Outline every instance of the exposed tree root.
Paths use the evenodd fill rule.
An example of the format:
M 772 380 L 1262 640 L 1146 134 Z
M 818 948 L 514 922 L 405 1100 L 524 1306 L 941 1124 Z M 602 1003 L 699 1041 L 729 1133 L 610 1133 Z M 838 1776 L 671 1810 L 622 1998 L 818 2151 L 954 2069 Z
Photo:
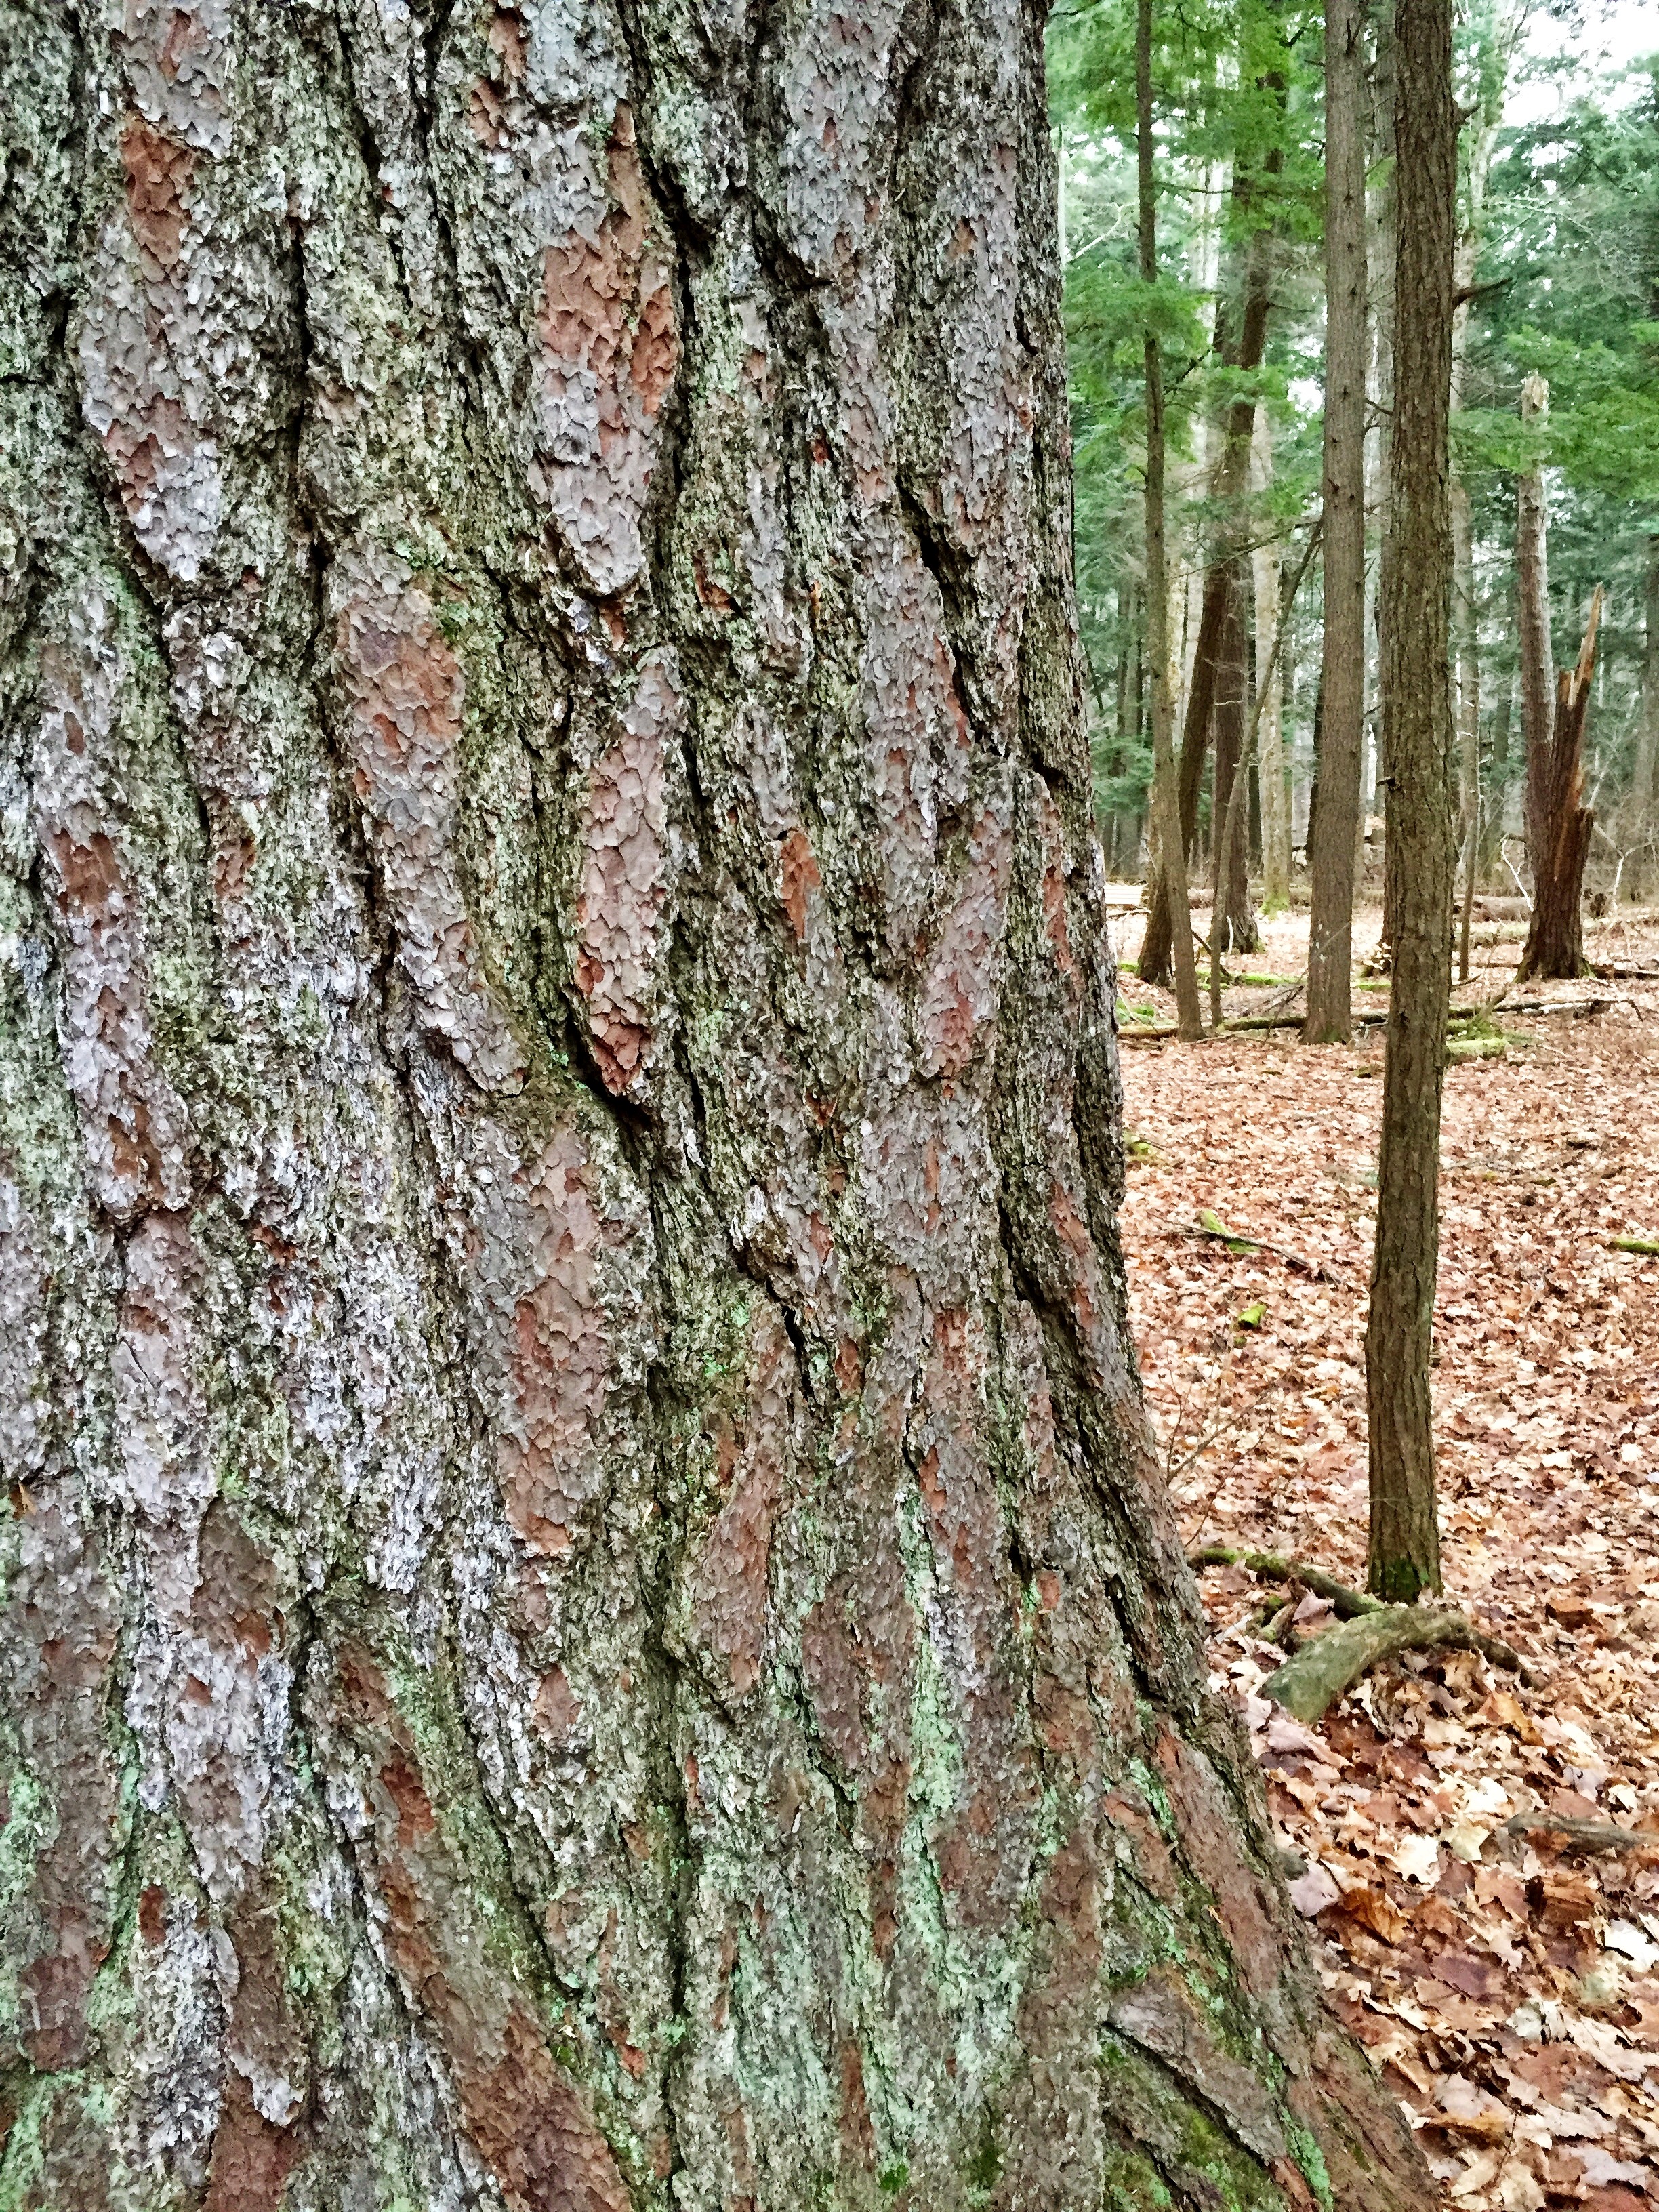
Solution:
M 1210 1565 L 1239 1565 L 1265 1581 L 1297 1582 L 1316 1595 L 1329 1601 L 1340 1619 L 1349 1620 L 1377 1609 L 1378 1601 L 1344 1584 L 1316 1566 L 1274 1554 L 1243 1551 L 1216 1543 L 1189 1553 L 1189 1564 L 1196 1570 Z
M 1383 1659 L 1402 1650 L 1456 1648 L 1474 1650 L 1492 1663 L 1531 1680 L 1518 1652 L 1476 1628 L 1462 1614 L 1449 1609 L 1388 1604 L 1343 1584 L 1317 1568 L 1273 1554 L 1242 1552 L 1216 1544 L 1190 1555 L 1190 1565 L 1236 1564 L 1264 1579 L 1297 1582 L 1330 1602 L 1340 1623 L 1311 1640 L 1261 1686 L 1263 1692 L 1307 1724 L 1317 1721 L 1337 1698 Z

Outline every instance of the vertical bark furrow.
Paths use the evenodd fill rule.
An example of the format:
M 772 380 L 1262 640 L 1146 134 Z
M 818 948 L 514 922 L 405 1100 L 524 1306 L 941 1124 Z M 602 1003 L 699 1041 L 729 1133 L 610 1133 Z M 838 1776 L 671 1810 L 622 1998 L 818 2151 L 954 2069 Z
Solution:
M 34 286 L 4 327 L 27 380 L 6 386 L 3 683 L 9 944 L 0 1142 L 0 1433 L 16 1456 L 8 1548 L 3 2192 L 28 2204 L 332 2212 L 342 2204 L 547 2212 L 1025 2205 L 1310 2201 L 1351 2107 L 1267 1855 L 1260 1790 L 1204 1688 L 1196 1609 L 1136 1395 L 1113 1212 L 1121 1183 L 1112 997 L 1069 600 L 1066 417 L 1038 9 L 788 5 L 748 20 L 684 6 L 131 3 L 72 55 L 49 21 L 25 108 L 33 179 L 84 177 L 81 228 L 56 230 L 46 185 L 8 199 L 6 250 Z M 1380 2120 L 1376 2204 L 1422 2202 L 1405 2140 Z

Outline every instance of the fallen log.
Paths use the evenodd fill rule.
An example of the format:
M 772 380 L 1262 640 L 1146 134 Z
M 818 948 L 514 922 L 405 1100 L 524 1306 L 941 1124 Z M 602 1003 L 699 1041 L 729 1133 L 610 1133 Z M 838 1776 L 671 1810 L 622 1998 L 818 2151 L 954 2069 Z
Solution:
M 1514 1814 L 1504 1825 L 1504 1833 L 1516 1838 L 1546 1833 L 1559 1834 L 1570 1850 L 1585 1853 L 1659 1850 L 1659 1832 L 1627 1829 L 1613 1822 L 1542 1813 Z

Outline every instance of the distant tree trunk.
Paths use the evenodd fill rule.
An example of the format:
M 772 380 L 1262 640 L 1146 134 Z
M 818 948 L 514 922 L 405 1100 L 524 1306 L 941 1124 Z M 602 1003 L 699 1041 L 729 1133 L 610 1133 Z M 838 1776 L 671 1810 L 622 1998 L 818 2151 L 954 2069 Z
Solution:
M 1602 592 L 1598 585 L 1593 596 L 1579 659 L 1574 670 L 1560 672 L 1550 738 L 1538 772 L 1538 805 L 1547 829 L 1534 863 L 1533 906 L 1516 979 L 1576 977 L 1589 972 L 1583 941 L 1583 880 L 1594 824 L 1593 811 L 1583 805 L 1583 745 L 1595 666 Z
M 1460 817 L 1459 843 L 1463 860 L 1464 889 L 1459 946 L 1459 979 L 1468 981 L 1470 974 L 1471 922 L 1480 836 L 1480 806 L 1479 730 L 1480 725 L 1480 673 L 1471 510 L 1468 488 L 1455 468 L 1450 483 L 1450 512 L 1453 548 L 1453 613 Z M 1461 354 L 1455 339 L 1453 374 L 1453 412 L 1461 404 Z
M 1215 695 L 1212 714 L 1213 762 L 1211 815 L 1212 852 L 1221 902 L 1212 925 L 1211 945 L 1212 955 L 1258 949 L 1260 940 L 1248 882 L 1249 825 L 1247 807 L 1229 808 L 1235 780 L 1247 772 L 1243 758 L 1243 744 L 1249 708 L 1248 640 L 1244 601 L 1245 564 L 1242 557 L 1231 565 L 1215 667 Z
M 1228 411 L 1224 443 L 1212 483 L 1212 496 L 1224 513 L 1223 541 L 1206 568 L 1201 611 L 1179 761 L 1179 789 L 1184 847 L 1190 851 L 1195 833 L 1205 763 L 1222 681 L 1222 653 L 1230 648 L 1230 624 L 1239 624 L 1237 525 L 1231 519 L 1247 489 L 1255 407 L 1247 398 L 1234 404 Z M 1273 245 L 1272 229 L 1263 227 L 1252 234 L 1247 248 L 1238 340 L 1218 347 L 1224 359 L 1237 368 L 1251 372 L 1261 365 L 1270 306 Z M 1142 978 L 1167 985 L 1172 979 L 1171 909 L 1161 871 L 1154 871 L 1148 887 L 1148 918 L 1139 963 Z M 1254 943 L 1255 926 L 1246 895 L 1237 943 Z M 1244 178 L 1236 181 L 1235 192 L 1249 204 L 1249 182 Z M 1276 151 L 1265 164 L 1271 173 L 1283 163 Z M 1212 793 L 1212 817 L 1225 805 Z
M 1519 620 L 1518 649 L 1525 781 L 1525 842 L 1527 860 L 1535 884 L 1556 838 L 1547 796 L 1554 718 L 1554 669 L 1547 566 L 1547 504 L 1540 463 L 1522 471 L 1516 483 L 1516 559 Z M 1524 427 L 1539 430 L 1547 415 L 1548 387 L 1543 377 L 1533 373 L 1523 380 L 1520 416 Z
M 1151 711 L 1153 749 L 1152 812 L 1161 862 L 1153 881 L 1162 880 L 1174 921 L 1170 933 L 1170 960 L 1176 987 L 1178 1030 L 1183 1040 L 1196 1041 L 1203 1031 L 1191 927 L 1185 848 L 1174 750 L 1165 500 L 1164 396 L 1161 344 L 1150 324 L 1144 345 L 1146 444 L 1144 492 L 1146 645 L 1152 675 Z M 1152 0 L 1138 0 L 1136 22 L 1138 234 L 1139 273 L 1149 287 L 1158 280 L 1152 64 Z
M 1280 618 L 1280 553 L 1276 541 L 1258 545 L 1253 556 L 1254 648 L 1256 690 L 1264 696 L 1257 750 L 1260 774 L 1263 908 L 1267 912 L 1282 912 L 1289 904 L 1291 857 L 1290 823 L 1284 746 L 1285 653 L 1269 677 L 1267 671 Z M 1266 406 L 1258 405 L 1253 437 L 1253 474 L 1260 489 L 1271 488 L 1273 472 L 1272 428 Z
M 1428 2209 L 1431 2186 L 1386 2092 L 1325 2008 L 1282 1883 L 1249 1749 L 1206 1686 L 1203 1624 L 1137 1389 L 1114 1210 L 1122 1182 L 1119 1091 L 1068 557 L 1069 453 L 1041 8 L 941 5 L 915 20 L 809 1 L 685 36 L 675 11 L 576 0 L 514 9 L 130 4 L 36 10 L 10 93 L 33 182 L 4 198 L 8 374 L 0 392 L 0 760 L 7 783 L 0 1425 L 11 1510 L 0 1532 L 6 2205 L 106 2212 L 954 2212 L 1247 2204 Z
M 1328 0 L 1325 30 L 1327 326 L 1323 469 L 1324 615 L 1317 714 L 1316 803 L 1310 812 L 1307 848 L 1310 886 L 1310 945 L 1304 1036 L 1310 1042 L 1342 1042 L 1350 1035 L 1353 909 L 1360 809 L 1365 665 L 1364 455 L 1366 378 L 1364 0 Z
M 1450 404 L 1454 416 L 1463 407 L 1471 293 L 1479 264 L 1491 161 L 1513 54 L 1527 18 L 1527 0 L 1478 23 L 1480 99 L 1462 134 L 1465 217 L 1458 238 L 1454 275 L 1455 297 Z M 1460 981 L 1469 980 L 1472 913 L 1481 842 L 1480 754 L 1480 676 L 1472 514 L 1467 483 L 1455 465 L 1451 486 L 1454 552 L 1454 624 L 1456 646 L 1459 779 L 1464 884 L 1458 963 Z
M 1654 835 L 1659 828 L 1659 540 L 1656 540 L 1647 571 L 1644 597 L 1644 634 L 1641 708 L 1632 781 L 1626 801 L 1629 842 L 1640 844 L 1644 849 L 1644 884 L 1652 880 Z
M 1497 866 L 1499 859 L 1509 791 L 1510 725 L 1514 715 L 1514 679 L 1505 681 L 1493 705 L 1490 734 L 1488 770 L 1483 780 L 1480 865 L 1482 874 Z
M 1457 121 L 1452 91 L 1450 0 L 1398 0 L 1395 19 L 1397 243 L 1395 268 L 1395 398 L 1382 588 L 1381 694 L 1388 774 L 1386 869 L 1392 894 L 1393 962 L 1378 1174 L 1378 1218 L 1366 1337 L 1370 1480 L 1370 1587 L 1382 1597 L 1407 1601 L 1440 1584 L 1430 1367 L 1437 1263 L 1440 1111 L 1449 991 L 1455 853 L 1452 790 L 1453 725 L 1447 655 L 1451 568 L 1448 426 L 1452 330 Z

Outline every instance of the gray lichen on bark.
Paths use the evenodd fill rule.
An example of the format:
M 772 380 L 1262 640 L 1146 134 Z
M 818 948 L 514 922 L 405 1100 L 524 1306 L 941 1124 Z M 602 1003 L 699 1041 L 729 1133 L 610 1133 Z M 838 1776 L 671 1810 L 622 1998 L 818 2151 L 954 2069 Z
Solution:
M 799 1 L 746 17 L 685 4 L 4 0 L 0 514 L 5 1048 L 0 1066 L 0 1433 L 6 1457 L 0 2203 L 9 2207 L 918 2207 L 1423 2201 L 1404 2135 L 1321 2009 L 1270 1860 L 1257 1785 L 1205 1686 L 1196 1606 L 1149 1449 L 1125 1326 L 1113 1000 L 1068 610 L 1068 465 L 1037 12 Z

